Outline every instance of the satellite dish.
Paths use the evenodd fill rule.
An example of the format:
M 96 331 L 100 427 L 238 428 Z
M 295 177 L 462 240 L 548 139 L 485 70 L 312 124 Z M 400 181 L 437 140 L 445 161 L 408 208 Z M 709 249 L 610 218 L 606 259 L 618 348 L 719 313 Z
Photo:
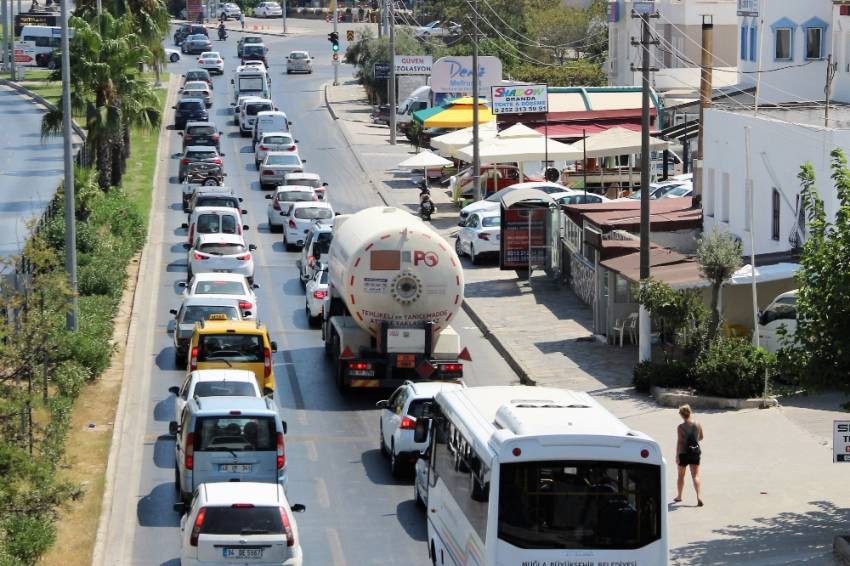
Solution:
M 544 176 L 546 180 L 553 183 L 557 182 L 560 178 L 560 172 L 557 168 L 551 167 L 545 170 Z

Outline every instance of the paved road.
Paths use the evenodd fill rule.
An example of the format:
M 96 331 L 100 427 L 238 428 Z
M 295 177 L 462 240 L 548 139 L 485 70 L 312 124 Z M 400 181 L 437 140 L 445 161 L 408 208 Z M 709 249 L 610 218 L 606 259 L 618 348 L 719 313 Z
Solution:
M 238 135 L 231 119 L 229 76 L 235 64 L 236 33 L 226 44 L 214 41 L 215 48 L 223 51 L 228 67 L 224 76 L 215 79 L 213 118 L 226 135 L 223 145 L 228 183 L 241 189 L 251 228 L 248 240 L 259 245 L 256 253 L 259 313 L 281 349 L 274 357 L 278 401 L 289 424 L 287 439 L 290 500 L 307 504 L 307 511 L 298 518 L 307 565 L 425 565 L 427 561 L 425 518 L 413 503 L 411 483 L 393 480 L 377 446 L 377 393 L 341 395 L 334 387 L 331 370 L 323 355 L 319 331 L 309 329 L 304 313 L 304 297 L 294 264 L 295 254 L 284 252 L 279 235 L 269 234 L 265 220 L 266 200 L 258 185 L 248 141 Z M 178 304 L 178 282 L 185 277 L 184 231 L 177 227 L 184 221 L 176 178 L 177 160 L 168 158 L 160 174 L 164 187 L 157 198 L 151 224 L 151 247 L 146 253 L 134 316 L 138 324 L 130 339 L 130 379 L 117 468 L 117 490 L 110 506 L 104 564 L 178 564 L 178 515 L 170 510 L 174 498 L 174 440 L 167 436 L 168 421 L 173 419 L 172 399 L 166 389 L 180 382 L 183 373 L 174 369 L 167 311 Z M 329 183 L 330 200 L 338 211 L 351 212 L 381 202 L 370 188 L 323 104 L 322 87 L 332 77 L 325 29 L 317 35 L 292 38 L 266 38 L 271 51 L 274 99 L 295 124 L 293 128 L 309 170 L 320 173 Z M 517 379 L 464 314 L 457 319 L 457 327 L 475 362 L 467 365 L 466 378 L 469 385 L 504 384 Z M 289 77 L 282 72 L 284 55 L 292 48 L 305 48 L 317 55 L 314 75 Z M 169 131 L 167 156 L 180 150 L 180 137 Z M 190 68 L 190 58 L 170 67 L 173 73 Z M 341 76 L 351 76 L 351 70 L 341 66 Z
M 63 150 L 61 138 L 51 137 L 42 143 L 40 135 L 41 118 L 44 113 L 43 107 L 8 87 L 0 86 L 0 120 L 4 125 L 4 132 L 0 139 L 0 261 L 19 253 L 29 233 L 28 222 L 39 217 L 52 198 L 63 175 Z

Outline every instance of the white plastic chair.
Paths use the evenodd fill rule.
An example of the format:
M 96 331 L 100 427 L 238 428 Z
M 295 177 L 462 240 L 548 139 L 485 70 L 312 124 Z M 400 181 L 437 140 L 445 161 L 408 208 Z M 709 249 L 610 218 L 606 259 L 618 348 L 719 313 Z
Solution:
M 638 318 L 637 313 L 631 313 L 624 320 L 617 319 L 614 324 L 613 329 L 615 333 L 619 332 L 619 344 L 622 349 L 624 343 L 624 336 L 626 332 L 628 332 L 630 340 L 633 344 L 635 342 L 637 322 Z

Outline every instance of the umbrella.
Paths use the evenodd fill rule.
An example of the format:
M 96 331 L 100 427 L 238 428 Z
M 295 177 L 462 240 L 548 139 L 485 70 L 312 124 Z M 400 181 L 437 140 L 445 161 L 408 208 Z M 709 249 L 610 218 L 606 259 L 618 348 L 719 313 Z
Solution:
M 573 146 L 552 140 L 546 140 L 545 136 L 540 135 L 536 137 L 495 138 L 479 143 L 479 153 L 481 161 L 487 163 L 501 163 L 533 161 L 542 159 L 547 155 L 550 160 L 577 160 L 582 158 L 582 151 Z M 472 162 L 473 148 L 472 144 L 459 150 L 456 154 L 458 158 L 468 162 Z
M 590 158 L 641 153 L 641 132 L 637 132 L 618 127 L 614 127 L 599 133 L 589 135 L 586 139 L 586 157 Z M 650 151 L 661 150 L 670 146 L 669 142 L 650 136 Z
M 473 142 L 473 127 L 468 127 L 435 137 L 430 140 L 430 144 L 441 153 L 444 157 L 454 157 L 457 151 Z M 496 121 L 490 121 L 479 126 L 479 142 L 497 136 Z
M 419 153 L 409 158 L 398 164 L 398 167 L 409 169 L 423 169 L 425 172 L 425 182 L 428 183 L 428 168 L 440 168 L 452 164 L 451 161 L 426 150 Z
M 440 106 L 424 109 L 413 113 L 413 119 L 424 128 L 440 127 L 447 128 L 463 128 L 473 125 L 473 99 L 469 97 L 464 97 L 447 102 Z M 480 100 L 478 104 L 479 108 L 479 125 L 496 119 L 485 101 Z

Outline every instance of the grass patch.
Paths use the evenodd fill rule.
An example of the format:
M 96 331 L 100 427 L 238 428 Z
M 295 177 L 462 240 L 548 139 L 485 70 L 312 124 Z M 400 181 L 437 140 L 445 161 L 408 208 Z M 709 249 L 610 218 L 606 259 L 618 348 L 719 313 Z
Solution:
M 128 162 L 123 185 L 130 201 L 134 204 L 146 223 L 152 203 L 153 178 L 156 162 L 156 157 L 158 145 L 159 129 L 154 131 L 136 130 L 132 132 L 132 157 Z M 167 93 L 167 89 L 158 89 L 157 94 L 162 108 L 164 108 Z M 163 75 L 163 83 L 167 82 L 168 77 Z

